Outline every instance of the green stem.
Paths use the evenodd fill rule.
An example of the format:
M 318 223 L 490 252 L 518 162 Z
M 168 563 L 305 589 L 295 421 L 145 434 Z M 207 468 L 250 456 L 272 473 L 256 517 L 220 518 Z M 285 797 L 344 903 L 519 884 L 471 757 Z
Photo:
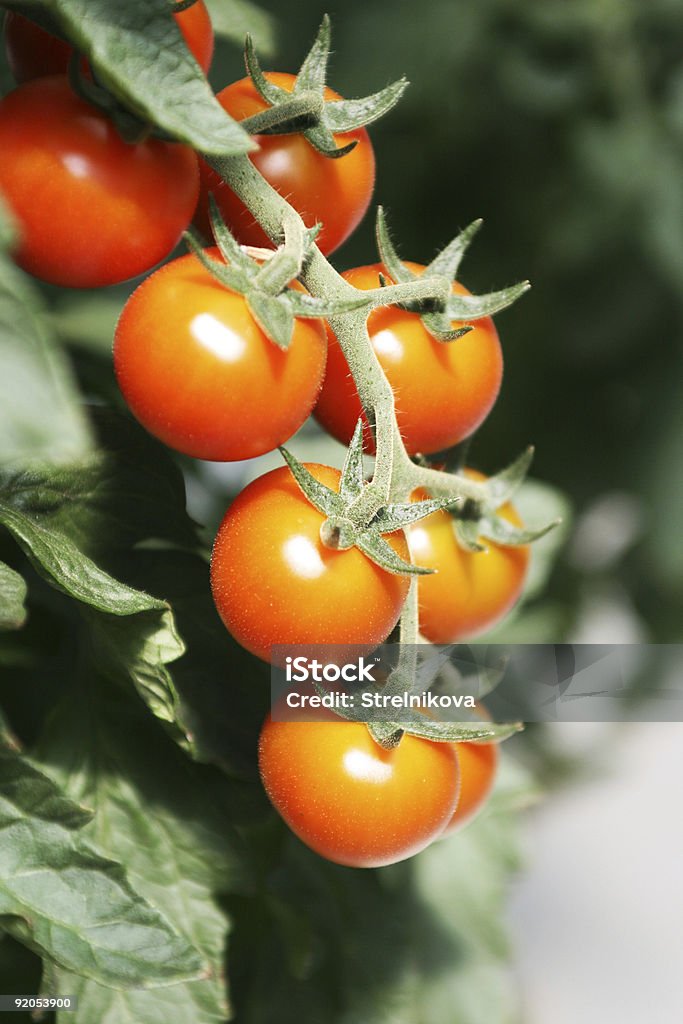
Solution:
M 379 305 L 429 300 L 441 301 L 451 286 L 440 277 L 436 276 L 367 291 L 367 306 L 328 318 L 329 322 L 348 364 L 369 422 L 373 425 L 376 439 L 376 462 L 372 480 L 350 511 L 350 517 L 356 523 L 367 523 L 387 501 L 406 501 L 417 487 L 424 487 L 439 496 L 458 496 L 480 502 L 486 497 L 484 485 L 462 476 L 454 476 L 414 464 L 407 453 L 396 422 L 394 394 L 375 354 L 367 329 L 367 318 L 372 309 Z M 219 158 L 205 155 L 205 159 L 227 183 L 274 242 L 281 237 L 283 222 L 294 212 L 287 202 L 264 178 L 246 155 Z M 300 275 L 310 293 L 317 297 L 342 300 L 357 295 L 357 291 L 330 264 L 316 246 Z

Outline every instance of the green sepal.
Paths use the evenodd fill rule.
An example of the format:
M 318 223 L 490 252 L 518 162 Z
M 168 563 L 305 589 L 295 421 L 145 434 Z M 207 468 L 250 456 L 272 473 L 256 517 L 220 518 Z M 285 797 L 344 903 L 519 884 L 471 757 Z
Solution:
M 369 732 L 375 742 L 383 748 L 389 750 L 394 749 L 399 746 L 404 733 L 404 729 L 395 723 L 381 722 L 368 722 L 367 727 Z
M 348 448 L 341 476 L 339 493 L 342 500 L 352 502 L 360 496 L 364 486 L 363 445 L 363 419 L 359 418 Z
M 502 724 L 483 722 L 446 722 L 428 718 L 424 715 L 424 720 L 406 723 L 394 727 L 402 729 L 405 733 L 438 742 L 501 742 L 523 729 L 523 724 L 518 722 Z
M 375 232 L 378 251 L 382 263 L 395 283 L 406 283 L 417 279 L 415 274 L 406 267 L 399 257 L 390 235 L 386 216 L 383 207 L 379 206 L 377 210 Z
M 372 522 L 376 524 L 380 527 L 382 533 L 389 533 L 406 527 L 438 511 L 451 507 L 462 498 L 455 496 L 442 498 L 432 498 L 410 503 L 398 503 L 387 506 L 379 511 Z
M 331 30 L 329 16 L 325 15 L 317 35 L 297 75 L 291 93 L 268 81 L 261 67 L 251 37 L 247 36 L 245 48 L 245 62 L 248 73 L 262 99 L 273 108 L 282 108 L 282 121 L 269 124 L 265 131 L 269 134 L 300 132 L 314 148 L 327 157 L 337 159 L 347 155 L 358 144 L 356 139 L 340 147 L 334 135 L 350 132 L 376 121 L 387 113 L 398 103 L 407 85 L 406 79 L 402 79 L 376 93 L 360 99 L 327 101 L 324 97 L 330 51 Z M 311 98 L 310 110 L 305 103 L 301 109 L 294 101 L 305 95 Z
M 485 551 L 486 547 L 479 540 L 480 531 L 478 519 L 463 519 L 455 518 L 454 525 L 457 539 L 460 545 L 464 550 L 472 552 L 478 552 Z
M 513 462 L 500 472 L 488 478 L 486 482 L 486 490 L 490 507 L 497 509 L 511 499 L 524 481 L 532 462 L 534 454 L 534 446 L 528 446 Z
M 245 296 L 248 307 L 254 319 L 262 331 L 282 350 L 288 349 L 292 339 L 294 328 L 294 316 L 284 296 L 275 297 L 255 290 L 250 290 Z
M 280 450 L 298 485 L 311 504 L 331 522 L 338 535 L 340 525 L 343 531 L 341 549 L 355 546 L 380 567 L 393 574 L 404 575 L 430 575 L 434 570 L 417 566 L 402 559 L 383 538 L 383 527 L 377 516 L 367 525 L 354 523 L 351 511 L 363 491 L 358 489 L 359 467 L 358 447 L 362 445 L 362 433 L 357 425 L 350 451 L 346 459 L 338 493 L 319 482 L 302 463 L 282 446 Z M 387 506 L 390 513 L 393 506 Z
M 454 238 L 432 261 L 425 270 L 425 275 L 441 275 L 452 281 L 456 278 L 463 257 L 473 239 L 483 224 L 483 220 L 481 218 L 474 221 Z
M 434 312 L 421 314 L 421 320 L 423 325 L 432 336 L 438 341 L 442 343 L 449 343 L 457 340 L 473 330 L 472 325 L 467 325 L 457 328 L 452 328 L 451 318 L 449 314 L 445 312 Z
M 449 318 L 453 320 L 474 320 L 494 315 L 513 304 L 516 300 L 530 288 L 530 283 L 525 281 L 501 290 L 479 296 L 473 295 L 453 295 L 448 299 L 447 310 Z
M 539 528 L 533 528 L 518 527 L 498 515 L 486 515 L 480 520 L 478 528 L 481 536 L 497 544 L 505 546 L 518 546 L 530 544 L 544 536 L 559 525 L 561 520 L 557 519 Z

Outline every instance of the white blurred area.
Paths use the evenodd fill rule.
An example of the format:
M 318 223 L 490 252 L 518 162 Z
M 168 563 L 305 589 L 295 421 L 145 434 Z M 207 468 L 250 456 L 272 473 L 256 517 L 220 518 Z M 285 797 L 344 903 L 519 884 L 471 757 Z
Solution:
M 522 1024 L 676 1024 L 683 1019 L 683 723 L 656 723 L 623 725 L 562 723 L 550 726 L 558 746 L 590 759 L 594 777 L 550 796 L 530 815 L 526 830 L 527 866 L 514 889 L 509 913 L 524 1009 Z

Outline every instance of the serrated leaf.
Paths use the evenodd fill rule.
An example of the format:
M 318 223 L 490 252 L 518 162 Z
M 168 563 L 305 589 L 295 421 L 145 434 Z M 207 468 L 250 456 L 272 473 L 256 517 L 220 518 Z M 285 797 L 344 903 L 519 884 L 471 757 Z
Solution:
M 0 465 L 35 463 L 41 461 L 63 464 L 83 457 L 91 449 L 91 436 L 87 422 L 79 403 L 71 370 L 44 323 L 37 317 L 38 301 L 26 278 L 0 255 Z
M 426 268 L 424 272 L 425 276 L 436 275 L 442 275 L 452 282 L 456 277 L 461 261 L 473 239 L 481 227 L 483 222 L 481 219 L 477 219 L 455 237 L 435 258 Z
M 0 631 L 18 629 L 24 624 L 27 614 L 25 603 L 27 588 L 23 577 L 0 560 Z
M 35 950 L 69 970 L 112 987 L 152 987 L 198 976 L 204 968 L 203 961 L 190 943 L 173 929 L 166 919 L 134 890 L 120 864 L 101 855 L 80 833 L 92 815 L 63 795 L 50 779 L 17 754 L 0 750 L 0 825 L 4 837 L 0 850 L 0 914 L 5 928 L 12 930 Z
M 79 1010 L 65 1018 L 73 1024 L 172 1022 L 176 1024 L 218 1024 L 229 1016 L 224 975 L 224 959 L 228 919 L 218 900 L 218 893 L 243 892 L 252 886 L 246 852 L 231 822 L 231 783 L 215 772 L 191 764 L 132 702 L 124 701 L 96 675 L 78 682 L 67 695 L 40 746 L 40 757 L 58 774 L 73 797 L 95 807 L 98 812 L 84 834 L 112 856 L 124 859 L 139 891 L 164 914 L 191 945 L 198 950 L 209 967 L 200 979 L 186 981 L 167 990 L 116 992 L 62 970 L 56 975 L 57 991 L 79 995 Z M 94 693 L 95 699 L 83 700 L 86 692 Z
M 143 5 L 136 0 L 76 0 L 9 0 L 5 6 L 51 19 L 66 37 L 91 61 L 101 82 L 141 120 L 155 125 L 201 152 L 218 156 L 226 156 L 247 152 L 255 145 L 246 132 L 228 116 L 216 99 L 201 69 L 190 53 L 166 0 L 147 0 Z
M 448 315 L 450 319 L 469 321 L 492 315 L 510 306 L 523 294 L 530 288 L 529 282 L 522 282 L 507 288 L 480 296 L 474 295 L 451 295 L 448 302 Z
M 246 0 L 205 0 L 210 13 L 213 28 L 215 33 L 242 45 L 247 34 L 251 35 L 255 43 L 264 54 L 271 55 L 275 53 L 275 30 L 273 17 L 259 6 Z

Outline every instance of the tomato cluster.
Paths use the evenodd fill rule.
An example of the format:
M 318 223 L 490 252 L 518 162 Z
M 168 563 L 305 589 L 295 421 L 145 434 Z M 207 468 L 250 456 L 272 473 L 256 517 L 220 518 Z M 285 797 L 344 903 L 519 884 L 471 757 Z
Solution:
M 109 116 L 75 93 L 66 74 L 73 48 L 17 14 L 6 16 L 5 46 L 18 87 L 0 102 L 0 188 L 19 224 L 16 263 L 46 282 L 80 288 L 110 285 L 149 271 L 169 255 L 192 220 L 210 237 L 210 194 L 235 241 L 246 247 L 272 247 L 272 241 L 230 186 L 188 147 L 149 136 L 140 142 L 126 142 Z M 348 445 L 361 418 L 366 451 L 374 451 L 375 440 L 344 354 L 332 328 L 321 318 L 296 316 L 288 347 L 278 347 L 246 290 L 227 286 L 219 271 L 230 269 L 221 246 L 174 259 L 147 277 L 125 305 L 114 335 L 114 367 L 121 390 L 134 416 L 163 443 L 193 458 L 225 461 L 251 459 L 284 444 L 312 412 L 329 434 Z M 406 858 L 472 818 L 491 791 L 497 764 L 496 744 L 435 742 L 408 733 L 394 749 L 381 748 L 364 725 L 322 712 L 315 722 L 266 720 L 259 742 L 259 766 L 269 798 L 293 831 L 319 854 L 344 865 L 377 866 Z M 371 650 L 387 638 L 398 620 L 409 589 L 408 576 L 379 565 L 356 545 L 331 547 L 320 538 L 325 516 L 304 494 L 287 466 L 257 478 L 239 494 L 220 524 L 211 559 L 211 584 L 216 606 L 228 630 L 247 650 L 268 662 L 275 644 L 354 644 Z M 483 422 L 496 400 L 502 378 L 502 353 L 494 322 L 484 315 L 454 344 L 443 344 L 430 331 L 418 308 L 387 304 L 369 313 L 369 341 L 395 395 L 397 425 L 409 455 L 428 455 L 458 444 Z M 509 611 L 522 590 L 530 552 L 484 540 L 481 552 L 460 547 L 452 514 L 443 510 L 383 538 L 396 557 L 433 571 L 418 583 L 420 631 L 427 640 L 443 644 L 482 632 Z M 269 184 L 288 199 L 308 227 L 320 225 L 317 243 L 324 254 L 337 249 L 357 226 L 369 206 L 375 175 L 374 151 L 364 127 L 333 135 L 339 152 L 333 159 L 298 131 L 257 135 L 259 148 L 248 156 Z M 214 35 L 202 0 L 175 15 L 187 45 L 205 72 L 210 65 Z M 239 122 L 265 111 L 267 104 L 251 78 L 233 83 L 217 95 L 224 109 Z M 348 270 L 343 278 L 362 293 L 392 280 L 386 266 L 376 264 Z M 334 495 L 340 492 L 340 473 L 328 466 L 308 465 L 308 473 Z M 287 94 L 294 90 L 295 76 L 272 73 L 264 79 Z M 519 526 L 516 510 L 505 503 L 499 516 Z M 325 103 L 341 102 L 339 95 L 325 88 Z M 426 268 L 408 262 L 405 266 L 417 278 Z M 296 279 L 288 285 L 295 295 L 305 291 Z M 470 295 L 455 281 L 453 295 Z

